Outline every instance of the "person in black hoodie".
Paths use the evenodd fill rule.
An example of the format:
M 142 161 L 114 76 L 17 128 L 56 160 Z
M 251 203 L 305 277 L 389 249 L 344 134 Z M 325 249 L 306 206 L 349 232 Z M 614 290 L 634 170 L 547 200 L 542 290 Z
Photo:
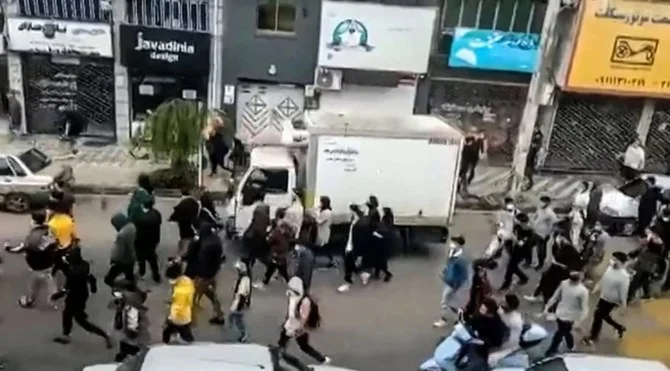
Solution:
M 661 197 L 661 190 L 657 187 L 655 178 L 650 176 L 646 180 L 647 189 L 640 199 L 638 211 L 637 234 L 642 237 L 646 237 L 646 229 L 648 228 L 657 212 L 658 208 L 658 204 Z
M 349 208 L 353 214 L 349 232 L 349 236 L 345 250 L 344 261 L 344 279 L 345 283 L 338 288 L 338 292 L 343 293 L 349 291 L 353 280 L 353 274 L 361 272 L 362 264 L 367 251 L 369 247 L 371 235 L 369 225 L 368 217 L 363 213 L 358 205 L 352 204 Z M 363 276 L 361 273 L 361 278 L 363 281 Z
M 177 223 L 179 231 L 179 255 L 184 254 L 195 236 L 197 231 L 198 219 L 201 207 L 198 201 L 190 189 L 182 189 L 182 197 L 178 204 L 174 208 L 172 213 L 168 220 Z
M 504 281 L 500 289 L 502 291 L 509 289 L 512 283 L 512 279 L 516 275 L 519 279 L 518 285 L 525 285 L 528 281 L 527 275 L 520 269 L 519 265 L 528 254 L 532 252 L 533 234 L 533 230 L 529 223 L 529 217 L 524 213 L 519 213 L 516 217 L 517 222 L 513 227 L 515 239 L 513 244 L 508 245 L 509 260 L 504 277 Z
M 380 280 L 382 272 L 384 275 L 384 282 L 389 282 L 393 276 L 388 268 L 388 257 L 391 244 L 393 240 L 393 216 L 389 208 L 384 208 L 384 214 L 381 218 L 378 212 L 370 212 L 370 226 L 372 230 L 372 235 L 371 239 L 372 243 L 371 247 L 373 258 L 372 266 L 373 270 L 373 277 Z
M 477 312 L 467 320 L 466 325 L 474 334 L 477 339 L 481 340 L 482 344 L 474 345 L 469 355 L 476 357 L 468 357 L 468 366 L 465 370 L 478 370 L 487 368 L 472 367 L 475 360 L 484 361 L 488 360 L 488 357 L 491 350 L 501 347 L 509 333 L 507 327 L 498 314 L 498 306 L 495 299 L 489 297 L 484 299 Z
M 225 158 L 229 151 L 229 148 L 225 141 L 223 133 L 223 126 L 216 126 L 209 135 L 206 141 L 206 145 L 208 153 L 211 170 L 210 176 L 216 175 L 218 166 L 226 170 L 230 170 L 225 167 Z
M 149 265 L 153 279 L 156 283 L 160 283 L 161 279 L 158 265 L 157 248 L 160 243 L 162 216 L 160 212 L 154 208 L 154 199 L 150 198 L 142 207 L 142 211 L 137 217 L 135 222 L 136 230 L 135 248 L 138 265 L 138 273 L 141 278 L 146 274 L 146 265 Z
M 212 324 L 220 325 L 225 323 L 225 316 L 216 292 L 217 282 L 217 275 L 221 266 L 221 257 L 223 253 L 223 245 L 221 239 L 216 233 L 216 228 L 210 224 L 204 224 L 200 227 L 197 240 L 192 243 L 186 258 L 189 266 L 194 265 L 190 271 L 193 275 L 196 290 L 194 303 L 198 304 L 203 294 L 211 301 L 215 315 L 209 322 Z
M 32 213 L 31 217 L 32 227 L 24 242 L 19 249 L 12 250 L 12 252 L 24 252 L 27 264 L 30 270 L 28 289 L 28 293 L 19 299 L 19 306 L 26 308 L 30 308 L 34 306 L 35 300 L 42 286 L 47 286 L 49 299 L 55 288 L 51 271 L 54 264 L 56 245 L 56 240 L 49 236 L 49 231 L 46 221 L 46 213 L 43 211 L 37 211 Z M 53 308 L 54 304 L 49 300 L 49 303 Z
M 65 297 L 65 306 L 62 313 L 62 335 L 55 338 L 54 341 L 61 344 L 69 344 L 74 319 L 85 331 L 99 336 L 103 338 L 108 349 L 112 349 L 113 345 L 108 334 L 99 327 L 88 320 L 88 316 L 86 312 L 86 303 L 91 293 L 97 293 L 97 282 L 91 271 L 90 264 L 84 260 L 79 247 L 73 247 L 67 255 L 66 283 L 63 291 L 52 295 L 52 300 L 56 300 L 61 297 Z
M 545 304 L 549 301 L 559 287 L 561 282 L 569 278 L 570 272 L 575 271 L 581 271 L 583 264 L 580 253 L 572 244 L 570 239 L 560 233 L 555 235 L 555 240 L 552 246 L 552 262 L 548 269 L 543 273 L 533 296 L 524 296 L 524 299 L 533 302 L 543 300 Z

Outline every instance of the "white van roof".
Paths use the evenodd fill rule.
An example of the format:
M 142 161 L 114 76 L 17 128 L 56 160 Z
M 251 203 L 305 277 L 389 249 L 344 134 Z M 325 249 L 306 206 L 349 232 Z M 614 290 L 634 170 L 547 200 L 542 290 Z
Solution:
M 277 168 L 285 168 L 289 169 L 294 168 L 295 164 L 294 163 L 290 148 L 275 146 L 259 146 L 252 149 L 250 157 L 250 167 Z
M 464 135 L 455 123 L 451 124 L 442 117 L 430 115 L 388 115 L 377 113 L 339 113 L 320 111 L 309 111 L 304 114 L 309 134 L 343 135 L 347 134 L 365 136 L 418 138 L 438 138 L 461 139 Z

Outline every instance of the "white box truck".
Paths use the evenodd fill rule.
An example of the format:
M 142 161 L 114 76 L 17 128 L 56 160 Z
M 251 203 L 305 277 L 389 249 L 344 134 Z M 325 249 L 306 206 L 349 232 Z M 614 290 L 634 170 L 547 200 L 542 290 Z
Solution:
M 306 130 L 299 132 L 285 127 L 282 144 L 259 146 L 251 150 L 250 167 L 240 180 L 228 209 L 228 236 L 239 236 L 249 224 L 253 206 L 244 196 L 254 183 L 263 189 L 266 203 L 270 205 L 273 213 L 277 208 L 290 206 L 292 189 L 303 189 L 305 209 L 316 207 L 321 196 L 327 196 L 331 199 L 334 225 L 346 225 L 351 219 L 350 204 L 364 204 L 370 195 L 376 195 L 382 207 L 390 207 L 394 213 L 396 226 L 400 228 L 406 241 L 443 238 L 453 214 L 457 191 L 458 175 L 463 137 L 462 132 L 439 117 L 426 115 L 386 116 L 375 114 L 350 113 L 344 114 L 315 111 L 306 113 L 304 120 Z

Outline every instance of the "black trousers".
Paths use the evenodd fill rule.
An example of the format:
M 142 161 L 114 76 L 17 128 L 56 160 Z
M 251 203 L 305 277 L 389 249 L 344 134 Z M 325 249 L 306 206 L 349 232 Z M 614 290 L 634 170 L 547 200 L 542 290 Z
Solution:
M 134 345 L 128 343 L 122 340 L 119 343 L 119 350 L 115 357 L 115 362 L 119 363 L 125 360 L 125 358 L 129 356 L 133 356 L 139 353 L 140 348 Z
M 63 335 L 68 336 L 71 334 L 73 326 L 73 322 L 75 322 L 83 329 L 88 332 L 99 336 L 103 338 L 107 339 L 108 335 L 99 327 L 88 320 L 88 316 L 86 312 L 86 299 L 74 299 L 66 298 L 64 308 L 62 314 L 62 331 Z
M 525 284 L 528 280 L 527 275 L 521 270 L 519 266 L 523 258 L 521 252 L 517 251 L 511 254 L 505 273 L 503 283 L 501 287 L 501 291 L 507 289 L 511 286 L 513 278 L 515 275 L 518 277 L 521 284 Z
M 619 332 L 623 331 L 624 327 L 613 319 L 612 320 L 611 313 L 618 306 L 601 298 L 598 302 L 594 314 L 593 321 L 590 332 L 590 339 L 594 341 L 598 340 L 600 333 L 602 329 L 602 325 L 603 321 L 611 326 Z
M 124 275 L 124 278 L 132 284 L 135 285 L 134 265 L 121 264 L 117 263 L 112 263 L 107 274 L 104 276 L 104 281 L 108 286 L 113 287 L 116 280 L 120 275 Z
M 162 341 L 167 345 L 170 341 L 172 335 L 177 334 L 186 342 L 190 343 L 194 341 L 194 337 L 191 328 L 191 324 L 179 325 L 175 324 L 168 320 L 165 325 L 162 334 Z
M 524 259 L 526 265 L 532 265 L 533 259 L 533 250 L 535 250 L 537 255 L 538 261 L 538 267 L 543 266 L 546 261 L 549 237 L 542 237 L 536 234 L 535 234 L 529 248 L 526 251 L 526 255 Z
M 278 272 L 281 277 L 287 282 L 289 281 L 289 276 L 287 266 L 287 261 L 282 262 L 278 262 L 274 260 L 270 260 L 267 265 L 265 274 L 263 282 L 265 285 L 269 284 L 275 272 Z
M 325 361 L 325 356 L 318 351 L 310 345 L 309 340 L 309 335 L 306 331 L 295 338 L 295 340 L 301 350 L 302 351 L 317 361 L 317 362 L 322 363 Z M 284 358 L 286 361 L 288 363 L 299 369 L 303 368 L 301 367 L 302 363 L 295 357 L 286 353 L 285 350 L 291 338 L 287 335 L 285 331 L 282 326 L 282 329 L 278 343 L 278 345 L 284 352 Z
M 554 334 L 549 348 L 545 354 L 550 355 L 556 354 L 561 343 L 564 339 L 568 349 L 574 349 L 574 338 L 572 334 L 573 322 L 556 319 L 557 325 L 557 330 Z
M 146 265 L 148 264 L 152 274 L 152 278 L 155 280 L 160 280 L 160 274 L 158 264 L 158 260 L 155 246 L 154 248 L 140 249 L 136 249 L 137 256 L 138 262 L 138 272 L 140 277 L 144 276 L 146 272 Z
M 631 280 L 628 295 L 628 302 L 631 302 L 635 297 L 638 291 L 641 290 L 643 291 L 643 298 L 649 298 L 651 294 L 651 289 L 650 287 L 652 279 L 652 273 L 641 271 L 637 271 L 633 276 Z
M 350 252 L 345 253 L 344 260 L 344 281 L 349 284 L 353 284 L 353 277 L 352 279 L 353 274 L 356 274 L 360 272 L 360 268 L 356 266 L 356 261 L 358 257 L 354 254 Z

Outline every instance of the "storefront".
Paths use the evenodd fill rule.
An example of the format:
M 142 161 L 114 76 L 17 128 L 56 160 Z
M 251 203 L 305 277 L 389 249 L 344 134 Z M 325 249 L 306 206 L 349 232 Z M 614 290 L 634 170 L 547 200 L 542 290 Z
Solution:
M 145 117 L 148 110 L 153 110 L 163 102 L 176 98 L 206 102 L 208 91 L 208 81 L 210 62 L 210 34 L 206 33 L 129 25 L 120 25 L 121 51 L 121 63 L 128 68 L 131 93 L 131 121 L 140 121 Z
M 411 115 L 414 111 L 418 75 L 427 73 L 433 30 L 437 12 L 436 8 L 426 7 L 394 6 L 377 4 L 327 1 L 323 3 L 319 46 L 318 67 L 315 73 L 315 86 L 318 91 L 318 109 L 336 112 L 361 111 Z
M 55 134 L 59 131 L 55 124 L 61 108 L 74 109 L 87 118 L 88 122 L 84 135 L 115 139 L 113 51 L 111 25 L 103 23 L 74 22 L 55 20 L 15 17 L 9 17 L 6 24 L 8 51 L 20 55 L 20 72 L 14 78 L 22 79 L 17 93 L 22 92 L 26 120 L 23 130 L 35 134 Z

